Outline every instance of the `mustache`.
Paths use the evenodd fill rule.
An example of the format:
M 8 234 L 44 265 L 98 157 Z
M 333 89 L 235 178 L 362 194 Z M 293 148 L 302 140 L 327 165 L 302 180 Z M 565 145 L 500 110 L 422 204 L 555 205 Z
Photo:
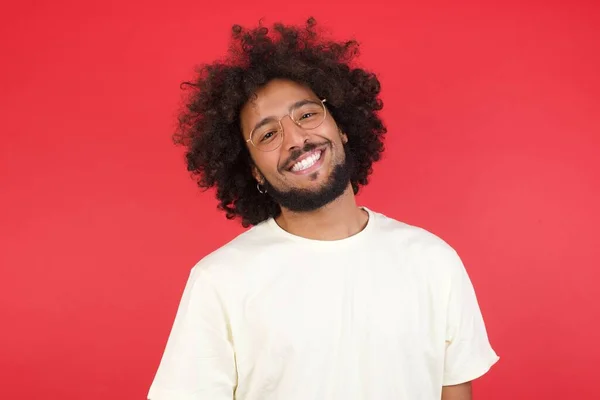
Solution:
M 296 149 L 291 152 L 289 157 L 282 163 L 282 169 L 285 169 L 292 165 L 299 158 L 303 155 L 329 143 L 328 141 L 323 143 L 306 143 L 302 149 Z

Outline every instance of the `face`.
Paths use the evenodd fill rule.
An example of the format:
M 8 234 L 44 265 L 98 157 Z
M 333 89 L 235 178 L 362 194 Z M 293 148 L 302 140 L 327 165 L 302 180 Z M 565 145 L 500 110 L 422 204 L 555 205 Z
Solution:
M 280 206 L 291 211 L 304 212 L 316 210 L 338 198 L 349 186 L 351 171 L 350 158 L 345 156 L 344 145 L 347 141 L 347 136 L 341 132 L 330 114 L 326 112 L 323 120 L 317 127 L 310 129 L 302 127 L 304 121 L 309 121 L 313 114 L 298 106 L 309 100 L 313 104 L 321 104 L 321 100 L 310 89 L 296 83 L 284 80 L 273 80 L 259 90 L 256 94 L 243 108 L 240 115 L 242 132 L 245 142 L 251 139 L 255 144 L 273 137 L 273 131 L 263 128 L 270 126 L 283 130 L 279 147 L 270 151 L 262 151 L 251 143 L 247 142 L 248 149 L 255 164 L 253 170 L 255 179 L 260 183 Z M 298 110 L 290 117 L 290 109 Z M 299 123 L 293 122 L 292 117 Z

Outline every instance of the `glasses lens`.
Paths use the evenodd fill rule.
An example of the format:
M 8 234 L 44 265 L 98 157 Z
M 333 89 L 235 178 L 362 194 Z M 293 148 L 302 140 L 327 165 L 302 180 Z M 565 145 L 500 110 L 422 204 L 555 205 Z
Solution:
M 281 142 L 282 136 L 281 128 L 278 122 L 274 121 L 260 127 L 252 132 L 251 139 L 252 144 L 258 149 L 262 151 L 270 151 L 275 149 L 279 146 Z
M 294 121 L 300 126 L 305 129 L 312 129 L 316 128 L 321 125 L 325 118 L 325 112 L 324 105 L 320 102 L 315 102 L 311 101 L 301 105 L 293 110 L 292 115 Z
M 299 126 L 304 129 L 314 129 L 321 125 L 325 119 L 326 113 L 325 108 L 322 102 L 312 101 L 307 101 L 292 110 L 291 118 Z M 278 148 L 282 142 L 283 138 L 283 134 L 281 126 L 278 121 L 272 121 L 252 131 L 250 139 L 253 146 L 262 151 L 272 151 Z

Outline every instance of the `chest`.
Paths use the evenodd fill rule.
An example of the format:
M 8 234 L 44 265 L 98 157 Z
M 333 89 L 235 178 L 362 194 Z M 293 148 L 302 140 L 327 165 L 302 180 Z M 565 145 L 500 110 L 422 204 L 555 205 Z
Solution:
M 335 352 L 358 352 L 363 351 L 373 354 L 395 350 L 407 353 L 422 351 L 440 341 L 443 336 L 443 307 L 437 294 L 435 286 L 425 270 L 401 257 L 368 254 L 363 252 L 346 256 L 334 255 L 316 255 L 303 259 L 287 260 L 279 265 L 273 265 L 272 272 L 263 276 L 259 284 L 250 285 L 238 303 L 234 336 L 239 338 L 240 351 L 251 353 L 263 351 L 284 357 L 309 353 L 328 354 Z

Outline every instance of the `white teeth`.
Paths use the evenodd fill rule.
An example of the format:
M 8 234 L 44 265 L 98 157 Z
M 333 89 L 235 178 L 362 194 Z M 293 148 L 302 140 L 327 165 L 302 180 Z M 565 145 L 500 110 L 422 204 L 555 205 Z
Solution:
M 291 170 L 295 172 L 301 171 L 309 168 L 313 165 L 320 159 L 321 155 L 321 151 L 319 151 L 301 161 L 294 164 Z

